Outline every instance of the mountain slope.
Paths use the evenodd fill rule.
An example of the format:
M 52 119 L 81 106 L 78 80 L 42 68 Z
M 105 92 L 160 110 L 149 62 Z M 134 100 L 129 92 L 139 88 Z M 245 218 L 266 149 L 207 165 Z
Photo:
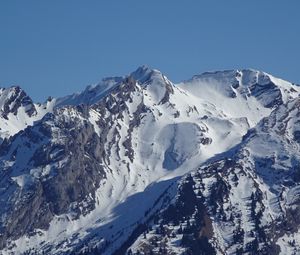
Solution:
M 279 254 L 299 254 L 299 191 L 300 187 L 299 170 L 299 140 L 298 140 L 300 101 L 296 98 L 278 107 L 267 117 L 261 120 L 255 128 L 248 131 L 242 142 L 234 148 L 200 167 L 180 181 L 178 191 L 174 201 L 158 214 L 154 218 L 145 229 L 148 229 L 137 240 L 130 250 L 134 252 L 140 251 L 145 254 L 147 250 L 152 250 L 157 254 L 177 252 L 190 252 L 187 254 L 196 254 L 203 249 L 210 254 L 216 253 L 223 254 Z M 202 233 L 198 237 L 196 233 Z
M 83 93 L 52 100 L 47 115 L 5 140 L 0 147 L 1 178 L 1 225 L 0 245 L 3 253 L 46 252 L 51 254 L 91 253 L 100 250 L 101 254 L 124 253 L 136 240 L 130 251 L 141 250 L 142 237 L 136 238 L 147 229 L 148 235 L 171 239 L 164 241 L 164 246 L 150 248 L 161 255 L 167 249 L 175 254 L 202 249 L 202 253 L 271 252 L 275 254 L 286 247 L 280 238 L 284 235 L 295 235 L 296 231 L 275 232 L 282 228 L 282 224 L 297 226 L 298 222 L 292 219 L 289 223 L 276 221 L 277 218 L 291 215 L 287 204 L 281 205 L 282 186 L 286 191 L 296 189 L 297 181 L 294 168 L 297 164 L 297 140 L 299 140 L 297 116 L 299 87 L 256 70 L 225 71 L 194 76 L 190 81 L 174 84 L 159 71 L 143 66 L 126 77 L 106 79 L 96 86 L 87 88 Z M 278 212 L 279 205 L 286 209 L 285 213 Z M 191 235 L 201 232 L 200 236 L 193 239 Z M 192 172 L 180 181 L 178 180 L 188 172 Z M 188 230 L 182 229 L 189 224 Z

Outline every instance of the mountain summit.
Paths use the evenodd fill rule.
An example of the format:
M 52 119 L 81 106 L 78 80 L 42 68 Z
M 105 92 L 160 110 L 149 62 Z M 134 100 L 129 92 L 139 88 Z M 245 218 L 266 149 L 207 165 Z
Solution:
M 202 73 L 178 84 L 172 82 L 160 71 L 143 66 L 126 76 L 107 78 L 79 93 L 49 100 L 43 104 L 35 104 L 20 87 L 14 87 L 0 90 L 0 138 L 0 249 L 2 254 L 215 254 L 296 254 L 300 252 L 299 215 L 300 176 L 299 168 L 300 158 L 299 97 L 300 87 L 263 72 L 254 70 L 234 70 Z

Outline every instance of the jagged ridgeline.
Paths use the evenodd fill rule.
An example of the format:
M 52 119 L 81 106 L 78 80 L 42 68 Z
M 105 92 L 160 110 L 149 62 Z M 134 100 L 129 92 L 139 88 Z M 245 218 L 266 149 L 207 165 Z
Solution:
M 184 82 L 175 84 L 159 71 L 143 66 L 127 76 L 107 78 L 97 84 L 87 87 L 83 92 L 60 98 L 49 98 L 44 104 L 34 103 L 19 86 L 0 90 L 0 246 L 1 254 L 229 254 L 300 254 L 300 235 L 299 231 L 300 215 L 300 170 L 299 166 L 300 120 L 300 87 L 262 72 L 253 70 L 235 70 L 204 73 Z

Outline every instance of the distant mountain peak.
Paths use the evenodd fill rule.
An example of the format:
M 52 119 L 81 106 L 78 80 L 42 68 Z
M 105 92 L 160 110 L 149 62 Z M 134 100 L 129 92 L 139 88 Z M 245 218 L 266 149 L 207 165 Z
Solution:
M 162 77 L 163 75 L 159 70 L 150 68 L 150 67 L 146 65 L 143 65 L 139 67 L 138 66 L 137 70 L 136 70 L 129 75 L 141 83 L 144 83 L 151 79 L 151 78 L 156 77 Z
M 18 86 L 12 86 L 8 88 L 0 90 L 0 107 L 2 115 L 4 118 L 8 118 L 8 115 L 11 113 L 15 115 L 17 115 L 18 111 L 20 107 L 24 107 L 26 112 L 29 116 L 36 114 L 36 110 L 32 100 L 26 93 L 24 90 L 23 90 Z

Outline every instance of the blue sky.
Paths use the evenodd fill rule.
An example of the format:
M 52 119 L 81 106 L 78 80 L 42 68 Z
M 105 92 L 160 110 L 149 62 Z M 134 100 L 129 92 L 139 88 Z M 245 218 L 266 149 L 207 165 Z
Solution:
M 226 1 L 222 0 L 192 1 L 163 0 L 143 1 L 139 0 L 115 1 L 50 0 L 52 1 L 29 0 L 23 1 L 10 0 L 0 2 L 0 86 L 20 85 L 35 101 L 43 101 L 50 95 L 56 97 L 82 90 L 89 84 L 95 83 L 104 77 L 128 74 L 142 64 L 146 64 L 163 72 L 173 81 L 180 81 L 205 71 L 241 68 L 251 68 L 263 70 L 293 82 L 300 83 L 300 0 L 283 1 L 279 0 L 253 0 L 249 1 L 233 0 Z

